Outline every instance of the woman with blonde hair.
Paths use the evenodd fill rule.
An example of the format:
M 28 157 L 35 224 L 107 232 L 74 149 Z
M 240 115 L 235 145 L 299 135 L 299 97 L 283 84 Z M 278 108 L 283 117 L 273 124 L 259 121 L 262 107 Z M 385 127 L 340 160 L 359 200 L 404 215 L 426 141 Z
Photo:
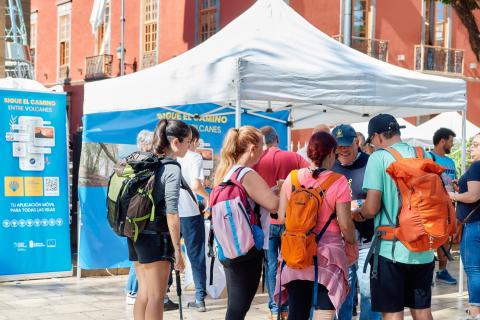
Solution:
M 266 209 L 270 212 L 275 212 L 278 207 L 279 199 L 272 191 L 264 180 L 252 168 L 258 161 L 263 153 L 263 136 L 259 130 L 250 126 L 243 126 L 238 129 L 230 129 L 224 140 L 220 156 L 220 162 L 215 173 L 214 185 L 217 186 L 223 182 L 227 182 L 234 176 L 237 181 L 241 183 L 247 194 L 249 203 L 252 208 L 256 205 Z M 225 271 L 228 298 L 226 320 L 241 320 L 245 318 L 258 287 L 261 274 L 263 258 L 263 250 L 253 246 L 245 255 L 232 259 L 221 260 Z M 262 214 L 268 214 L 266 210 Z

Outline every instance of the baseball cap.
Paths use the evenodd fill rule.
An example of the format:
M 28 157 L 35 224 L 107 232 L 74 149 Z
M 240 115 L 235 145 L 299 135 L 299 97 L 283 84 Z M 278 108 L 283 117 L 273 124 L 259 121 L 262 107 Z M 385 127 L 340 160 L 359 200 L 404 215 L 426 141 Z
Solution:
M 399 129 L 406 128 L 405 126 L 400 126 L 397 121 L 392 115 L 388 114 L 379 114 L 372 118 L 371 118 L 368 124 L 368 138 L 365 142 L 370 143 L 372 138 L 375 133 L 381 133 Z
M 353 143 L 353 139 L 357 137 L 355 129 L 352 126 L 344 124 L 341 124 L 334 128 L 332 132 L 333 137 L 336 139 L 338 145 L 341 146 L 349 146 Z

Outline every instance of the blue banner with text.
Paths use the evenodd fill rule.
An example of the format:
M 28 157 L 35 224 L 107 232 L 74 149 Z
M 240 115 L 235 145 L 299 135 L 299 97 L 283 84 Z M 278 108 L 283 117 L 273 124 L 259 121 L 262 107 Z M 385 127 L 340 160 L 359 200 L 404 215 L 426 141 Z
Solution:
M 107 185 L 115 163 L 137 149 L 136 144 L 137 134 L 144 129 L 153 131 L 159 119 L 180 120 L 196 127 L 200 134 L 200 147 L 196 150 L 202 155 L 206 187 L 210 183 L 218 158 L 224 137 L 229 129 L 235 127 L 235 116 L 233 111 L 228 107 L 223 110 L 218 104 L 196 104 L 191 105 L 163 108 L 141 109 L 128 111 L 91 114 L 84 116 L 83 122 L 84 126 L 82 152 L 79 174 L 79 195 L 81 211 L 80 234 L 79 266 L 84 269 L 91 269 L 121 267 L 129 266 L 126 239 L 116 236 L 109 226 L 106 217 L 106 199 Z M 241 119 L 243 125 L 251 125 L 258 128 L 267 125 L 274 127 L 277 131 L 282 149 L 287 149 L 287 129 L 288 111 L 253 114 L 242 112 Z
M 4 276 L 71 271 L 71 259 L 69 221 L 69 203 L 66 120 L 66 94 L 21 91 L 17 90 L 0 90 L 0 148 L 3 152 L 2 165 L 0 169 L 2 182 L 0 188 L 0 277 Z

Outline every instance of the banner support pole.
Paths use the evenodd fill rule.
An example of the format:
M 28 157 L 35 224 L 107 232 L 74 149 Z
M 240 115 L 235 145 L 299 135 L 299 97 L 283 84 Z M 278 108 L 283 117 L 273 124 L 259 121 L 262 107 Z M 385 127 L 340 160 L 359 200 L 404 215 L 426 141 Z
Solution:
M 77 213 L 77 271 L 76 276 L 77 280 L 80 280 L 81 278 L 81 272 L 82 270 L 80 266 L 80 258 L 81 238 L 81 225 L 82 227 L 81 218 L 81 208 L 79 204 L 76 205 L 78 206 Z
M 235 129 L 239 129 L 241 125 L 241 110 L 240 89 L 240 68 L 241 58 L 237 59 L 237 68 L 235 85 L 236 93 L 235 117 Z

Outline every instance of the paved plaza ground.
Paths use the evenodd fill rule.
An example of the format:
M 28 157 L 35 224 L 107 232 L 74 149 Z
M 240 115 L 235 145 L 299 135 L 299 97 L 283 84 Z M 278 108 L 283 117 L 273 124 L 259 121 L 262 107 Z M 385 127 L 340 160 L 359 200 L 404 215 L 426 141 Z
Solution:
M 115 320 L 132 319 L 132 306 L 127 306 L 125 302 L 125 296 L 123 289 L 128 276 L 112 276 L 108 277 L 91 277 L 79 279 L 73 277 L 69 278 L 23 281 L 0 283 L 0 320 L 86 320 L 96 319 Z M 434 319 L 451 320 L 464 319 L 467 298 L 466 293 L 460 298 L 457 286 L 436 284 L 433 290 L 433 297 L 432 304 Z M 215 320 L 224 318 L 226 307 L 226 299 L 212 300 L 208 298 L 207 303 L 208 313 L 184 310 L 184 319 L 188 320 L 199 319 Z M 266 319 L 268 314 L 266 303 L 268 298 L 266 294 L 258 293 L 246 319 Z M 164 319 L 179 319 L 179 311 L 171 311 L 166 313 Z M 194 300 L 193 291 L 185 291 L 183 298 L 184 303 Z M 452 274 L 458 276 L 458 260 L 448 266 Z M 175 294 L 170 294 L 171 299 L 177 301 Z

